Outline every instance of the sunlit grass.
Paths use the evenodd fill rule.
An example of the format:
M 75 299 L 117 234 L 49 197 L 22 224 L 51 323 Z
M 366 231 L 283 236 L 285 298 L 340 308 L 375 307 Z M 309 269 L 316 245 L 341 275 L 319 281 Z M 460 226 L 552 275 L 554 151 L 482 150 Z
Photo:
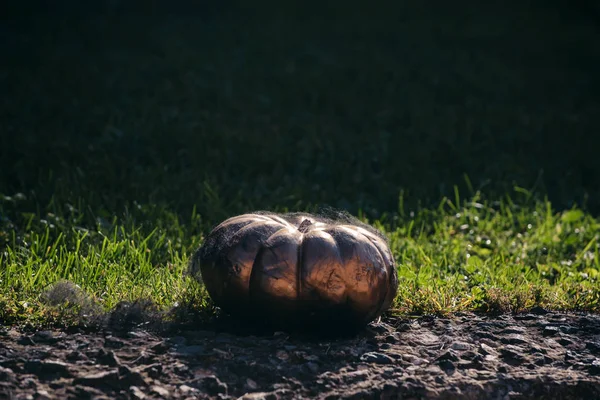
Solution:
M 497 201 L 483 200 L 478 193 L 463 201 L 458 195 L 452 200 L 444 198 L 437 208 L 405 212 L 401 201 L 398 211 L 369 222 L 386 233 L 398 266 L 400 289 L 391 313 L 448 313 L 466 310 L 489 312 L 517 312 L 535 306 L 557 309 L 598 311 L 600 299 L 599 221 L 578 208 L 557 212 L 548 201 L 534 199 L 530 193 L 519 190 Z M 69 206 L 64 206 L 65 213 L 47 213 L 41 216 L 25 212 L 17 213 L 19 198 L 4 196 L 0 208 L 4 217 L 0 257 L 0 318 L 3 323 L 33 322 L 43 324 L 57 319 L 40 295 L 52 284 L 64 280 L 78 284 L 103 310 L 109 310 L 122 301 L 134 301 L 141 298 L 150 299 L 160 308 L 167 310 L 198 295 L 201 285 L 185 275 L 189 258 L 216 221 L 206 222 L 193 210 L 185 220 L 165 208 L 135 206 L 123 216 L 109 221 L 97 217 L 95 226 L 75 225 L 73 221 L 84 222 L 89 217 Z M 208 297 L 197 303 L 202 307 L 211 306 Z M 11 208 L 18 221 L 12 221 L 6 216 Z

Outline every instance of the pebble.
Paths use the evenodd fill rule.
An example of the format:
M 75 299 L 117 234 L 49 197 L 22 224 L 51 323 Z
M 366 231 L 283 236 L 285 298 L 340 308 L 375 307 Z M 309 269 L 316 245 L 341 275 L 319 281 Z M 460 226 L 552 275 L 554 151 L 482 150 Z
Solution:
M 568 346 L 573 344 L 573 341 L 569 338 L 564 336 L 557 340 L 559 344 L 560 344 L 563 346 Z
M 533 306 L 529 311 L 530 313 L 538 315 L 544 315 L 549 313 L 549 311 L 544 308 L 540 306 Z
M 279 359 L 283 361 L 287 361 L 289 359 L 289 355 L 286 351 L 282 350 L 280 350 L 276 352 L 276 357 Z
M 441 361 L 446 360 L 455 362 L 459 360 L 458 356 L 456 354 L 453 350 L 448 350 L 444 352 L 436 358 L 437 361 Z
M 77 350 L 73 350 L 75 351 L 72 351 L 66 355 L 66 360 L 73 362 L 75 361 L 88 359 L 87 358 L 87 356 L 81 352 Z
M 505 344 L 514 344 L 512 345 L 519 344 L 523 344 L 528 343 L 523 336 L 524 335 L 518 334 L 508 334 L 510 335 L 501 338 L 501 342 Z
M 131 386 L 129 389 L 131 396 L 132 399 L 141 400 L 145 399 L 146 397 L 146 395 L 139 387 L 135 386 Z
M 390 344 L 397 343 L 399 342 L 398 338 L 396 334 L 390 334 L 386 336 L 384 340 L 385 340 L 385 342 Z
M 101 348 L 98 353 L 96 357 L 96 360 L 100 363 L 111 367 L 115 367 L 120 365 L 121 364 L 114 352 L 112 350 L 106 351 L 105 349 Z
M 274 392 L 256 392 L 252 393 L 247 393 L 238 398 L 238 400 L 274 400 L 278 399 Z
M 48 391 L 42 389 L 38 389 L 36 392 L 35 399 L 38 400 L 50 400 L 51 398 L 49 393 L 48 392 Z
M 453 343 L 452 343 L 451 347 L 453 350 L 457 350 L 462 351 L 471 349 L 473 347 L 471 344 L 463 342 L 458 341 Z
M 150 390 L 152 394 L 153 393 L 156 394 L 165 398 L 168 398 L 170 395 L 170 391 L 164 387 L 156 385 L 153 385 Z
M 119 374 L 115 369 L 110 371 L 105 371 L 97 373 L 85 375 L 80 377 L 75 378 L 73 381 L 73 385 L 81 385 L 93 387 L 101 387 L 105 386 L 118 387 L 119 378 Z
M 160 342 L 150 347 L 150 349 L 157 354 L 163 354 L 167 352 L 170 348 L 170 347 L 167 343 L 163 342 Z
M 58 336 L 55 336 L 53 332 L 46 330 L 42 330 L 44 331 L 39 331 L 34 334 L 32 338 L 34 342 L 39 343 L 53 344 L 57 342 L 62 338 Z
M 68 364 L 60 361 L 37 360 L 25 361 L 24 367 L 25 371 L 38 376 L 42 376 L 46 378 L 68 378 L 72 376 L 71 372 L 68 367 Z
M 122 340 L 113 336 L 106 336 L 104 342 L 104 346 L 112 348 L 119 349 L 125 346 L 127 344 Z
M 545 326 L 542 332 L 542 335 L 545 337 L 553 336 L 557 335 L 559 331 L 558 327 L 552 326 Z
M 246 381 L 246 385 L 249 389 L 254 390 L 256 390 L 258 388 L 258 384 L 253 380 L 249 378 L 247 378 Z
M 370 352 L 363 354 L 360 358 L 361 361 L 373 363 L 378 364 L 390 364 L 394 363 L 394 359 L 391 357 L 385 354 L 377 352 Z

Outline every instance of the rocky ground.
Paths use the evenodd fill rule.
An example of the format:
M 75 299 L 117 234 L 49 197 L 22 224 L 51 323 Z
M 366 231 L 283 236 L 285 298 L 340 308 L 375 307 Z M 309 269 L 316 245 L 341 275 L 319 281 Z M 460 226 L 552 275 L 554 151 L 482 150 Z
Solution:
M 365 399 L 369 398 L 568 399 L 600 399 L 600 319 L 599 315 L 547 312 L 542 309 L 533 309 L 528 313 L 516 315 L 486 316 L 461 313 L 450 318 L 423 317 L 411 319 L 388 318 L 351 337 L 336 339 L 284 333 L 258 334 L 218 328 L 189 329 L 165 332 L 142 330 L 87 332 L 43 331 L 28 333 L 10 329 L 0 330 L 0 398 L 17 399 L 76 398 L 156 399 L 161 398 L 244 398 L 248 399 L 339 398 Z

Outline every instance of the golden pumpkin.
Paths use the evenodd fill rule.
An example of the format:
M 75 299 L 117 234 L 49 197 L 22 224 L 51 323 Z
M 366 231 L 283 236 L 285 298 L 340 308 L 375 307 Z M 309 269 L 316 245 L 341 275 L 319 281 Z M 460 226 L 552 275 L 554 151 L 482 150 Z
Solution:
M 391 305 L 398 288 L 397 273 L 394 260 L 384 236 L 373 228 L 347 216 L 341 220 L 301 213 L 278 214 L 261 212 L 241 215 L 227 219 L 213 229 L 192 259 L 191 273 L 203 282 L 214 303 L 227 313 L 257 319 L 263 323 L 286 323 L 321 326 L 325 324 L 361 327 L 378 317 Z

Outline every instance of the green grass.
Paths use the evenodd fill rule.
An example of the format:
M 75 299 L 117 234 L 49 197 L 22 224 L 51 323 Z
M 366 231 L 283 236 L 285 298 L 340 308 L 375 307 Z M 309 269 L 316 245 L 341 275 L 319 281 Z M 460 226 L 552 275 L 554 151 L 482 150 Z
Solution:
M 518 312 L 537 305 L 553 309 L 598 311 L 600 304 L 600 221 L 576 208 L 560 212 L 553 210 L 549 202 L 536 200 L 527 191 L 520 190 L 497 201 L 485 201 L 477 193 L 462 201 L 457 192 L 453 200 L 445 199 L 435 208 L 406 213 L 400 200 L 398 210 L 370 223 L 385 232 L 398 265 L 400 288 L 393 312 L 414 314 L 429 313 L 448 313 L 467 310 L 490 312 Z M 48 306 L 41 294 L 52 284 L 66 279 L 80 286 L 107 312 L 121 302 L 143 298 L 152 300 L 159 308 L 168 309 L 180 304 L 195 304 L 199 311 L 210 309 L 211 305 L 200 285 L 185 275 L 189 256 L 201 243 L 210 226 L 195 211 L 183 219 L 164 208 L 137 206 L 121 218 L 102 220 L 93 228 L 83 228 L 77 223 L 85 218 L 80 211 L 68 208 L 69 212 L 45 212 L 43 216 L 22 212 L 19 231 L 2 228 L 3 251 L 0 255 L 0 320 L 4 323 L 64 323 L 56 310 Z M 19 195 L 12 198 L 3 197 L 0 206 L 2 213 L 19 206 Z
M 188 259 L 214 225 L 230 216 L 259 209 L 275 211 L 308 211 L 325 204 L 351 212 L 388 234 L 401 278 L 395 312 L 516 311 L 535 305 L 559 309 L 598 311 L 600 165 L 597 161 L 600 90 L 598 31 L 595 24 L 573 7 L 519 1 L 509 7 L 465 0 L 465 4 L 406 2 L 365 10 L 348 7 L 328 10 L 322 18 L 309 17 L 310 6 L 299 12 L 269 7 L 197 17 L 192 14 L 54 16 L 50 19 L 28 14 L 7 19 L 3 44 L 8 55 L 0 67 L 0 260 L 0 322 L 4 324 L 69 324 L 78 316 L 46 305 L 44 294 L 49 285 L 64 279 L 77 283 L 102 309 L 110 310 L 121 301 L 148 297 L 164 310 L 181 303 L 211 312 L 204 290 L 184 274 Z

